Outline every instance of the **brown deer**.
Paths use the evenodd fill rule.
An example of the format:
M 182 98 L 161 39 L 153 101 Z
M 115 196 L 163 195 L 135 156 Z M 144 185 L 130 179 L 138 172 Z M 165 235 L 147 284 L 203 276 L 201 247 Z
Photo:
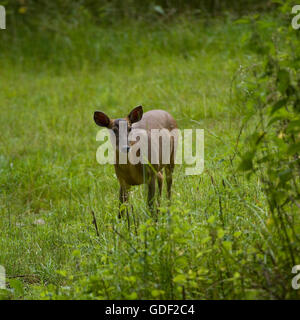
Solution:
M 120 199 L 119 218 L 121 217 L 121 210 L 120 208 L 123 203 L 128 201 L 128 192 L 131 186 L 144 184 L 148 184 L 148 204 L 151 211 L 153 210 L 154 199 L 155 195 L 155 180 L 157 179 L 159 191 L 158 203 L 160 203 L 160 198 L 162 193 L 163 179 L 163 168 L 165 168 L 167 187 L 167 194 L 169 201 L 171 197 L 172 175 L 174 168 L 175 151 L 177 139 L 174 135 L 170 137 L 169 161 L 162 161 L 162 137 L 159 137 L 158 145 L 154 146 L 158 148 L 159 152 L 159 159 L 156 164 L 151 164 L 151 130 L 154 129 L 168 129 L 163 131 L 168 133 L 177 128 L 176 120 L 167 112 L 162 110 L 152 110 L 143 114 L 143 110 L 142 106 L 138 106 L 131 111 L 126 118 L 111 119 L 104 113 L 100 111 L 94 111 L 94 121 L 98 126 L 105 127 L 112 130 L 116 138 L 116 149 L 115 147 L 116 157 L 115 170 L 120 186 L 119 201 Z M 135 129 L 143 129 L 146 134 L 146 139 L 148 139 L 148 164 L 143 163 L 131 164 L 129 160 L 126 164 L 119 163 L 120 153 L 125 152 L 128 160 L 132 146 L 137 142 L 128 142 L 128 135 Z M 127 132 L 123 131 L 126 135 L 125 140 L 121 135 L 119 128 L 122 121 L 122 125 L 126 124 Z M 127 142 L 121 146 L 121 140 Z M 157 144 L 157 140 L 152 142 Z

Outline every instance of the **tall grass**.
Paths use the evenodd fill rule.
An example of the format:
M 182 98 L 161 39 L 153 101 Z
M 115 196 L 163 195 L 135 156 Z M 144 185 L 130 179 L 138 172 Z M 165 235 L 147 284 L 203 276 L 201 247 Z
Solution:
M 179 299 L 280 298 L 299 297 L 290 286 L 290 270 L 286 270 L 286 278 L 275 280 L 278 272 L 259 249 L 272 241 L 272 234 L 268 234 L 268 211 L 263 191 L 257 178 L 247 179 L 235 170 L 238 160 L 235 154 L 244 110 L 230 93 L 233 79 L 240 68 L 257 62 L 257 56 L 245 47 L 243 40 L 250 27 L 219 20 L 207 25 L 202 21 L 181 19 L 168 24 L 148 25 L 142 22 L 104 27 L 83 23 L 68 25 L 61 22 L 34 33 L 25 29 L 16 31 L 14 36 L 2 33 L 0 56 L 1 65 L 0 118 L 1 137 L 0 152 L 0 264 L 5 266 L 12 290 L 3 292 L 2 297 L 27 299 L 38 298 L 97 298 L 116 299 L 175 298 Z M 183 168 L 178 166 L 175 171 L 172 205 L 168 208 L 164 198 L 160 217 L 156 223 L 147 210 L 144 199 L 144 186 L 133 188 L 130 198 L 133 209 L 128 220 L 117 220 L 118 196 L 118 183 L 112 166 L 99 166 L 95 157 L 98 145 L 95 139 L 97 130 L 92 117 L 94 109 L 100 109 L 112 116 L 126 116 L 130 108 L 140 104 L 147 110 L 161 108 L 170 112 L 176 119 L 180 128 L 203 128 L 205 132 L 205 172 L 200 176 L 185 176 Z M 92 210 L 95 214 L 99 231 L 98 237 L 92 222 Z M 274 280 L 266 278 L 265 269 L 271 270 Z

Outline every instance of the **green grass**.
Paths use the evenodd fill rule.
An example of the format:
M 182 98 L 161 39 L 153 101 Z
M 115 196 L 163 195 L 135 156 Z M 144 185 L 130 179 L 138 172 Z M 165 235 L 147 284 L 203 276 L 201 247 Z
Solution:
M 259 181 L 255 178 L 249 181 L 233 169 L 238 163 L 238 156 L 231 162 L 244 112 L 230 95 L 232 79 L 241 65 L 246 67 L 256 62 L 257 58 L 243 47 L 242 40 L 244 34 L 249 31 L 246 26 L 233 25 L 225 21 L 205 26 L 202 22 L 181 20 L 168 25 L 150 26 L 135 24 L 107 28 L 90 26 L 67 29 L 56 34 L 49 31 L 30 35 L 29 31 L 24 30 L 24 38 L 4 38 L 12 45 L 1 53 L 0 127 L 1 131 L 0 158 L 0 262 L 6 269 L 12 291 L 5 293 L 6 297 L 17 299 L 50 298 L 93 298 L 120 299 L 173 298 L 182 299 L 276 298 L 276 287 L 264 286 L 266 280 L 261 270 L 270 269 L 269 261 L 257 252 L 257 248 L 271 245 L 271 237 L 267 237 L 267 208 Z M 168 212 L 164 193 L 163 212 L 156 223 L 150 216 L 145 203 L 145 187 L 134 187 L 130 195 L 130 202 L 133 206 L 129 229 L 127 219 L 119 220 L 117 216 L 118 200 L 118 184 L 112 165 L 102 166 L 96 162 L 97 142 L 95 138 L 98 130 L 93 121 L 93 111 L 99 109 L 114 117 L 126 116 L 131 109 L 141 103 L 146 111 L 157 108 L 168 110 L 177 121 L 180 128 L 200 128 L 205 130 L 205 172 L 199 176 L 185 176 L 183 167 L 177 166 L 175 170 L 172 204 Z M 96 236 L 91 213 L 92 209 L 96 215 L 100 236 Z M 293 289 L 284 293 L 284 297 L 294 296 Z M 37 219 L 43 219 L 46 224 L 36 224 Z

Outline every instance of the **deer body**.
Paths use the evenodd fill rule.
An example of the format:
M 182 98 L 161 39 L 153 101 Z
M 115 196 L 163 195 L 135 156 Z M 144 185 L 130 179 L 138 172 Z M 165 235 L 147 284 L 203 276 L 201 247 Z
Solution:
M 115 170 L 120 186 L 120 193 L 119 197 L 120 203 L 120 207 L 123 203 L 128 201 L 128 192 L 131 186 L 145 184 L 148 186 L 148 204 L 151 210 L 153 209 L 153 205 L 155 193 L 155 182 L 157 179 L 159 190 L 158 202 L 162 193 L 163 179 L 163 173 L 162 171 L 165 167 L 168 199 L 171 197 L 172 175 L 174 169 L 175 145 L 174 139 L 169 142 L 171 142 L 170 151 L 170 161 L 166 164 L 162 164 L 162 142 L 160 141 L 157 147 L 159 151 L 159 162 L 151 165 L 151 143 L 155 143 L 151 139 L 151 129 L 166 129 L 170 131 L 177 128 L 176 120 L 167 112 L 163 110 L 152 110 L 143 114 L 143 108 L 140 106 L 132 110 L 127 118 L 113 120 L 109 119 L 104 113 L 96 111 L 94 117 L 96 124 L 112 129 L 116 136 L 116 157 Z M 128 126 L 128 134 L 131 130 L 138 129 L 145 130 L 148 142 L 148 161 L 150 165 L 139 163 L 133 164 L 129 161 L 125 164 L 120 163 L 119 158 L 120 152 L 124 152 L 123 148 L 119 144 L 120 138 L 118 134 L 120 121 L 126 121 Z M 131 142 L 126 146 L 127 156 L 127 160 L 129 160 L 130 153 L 133 152 L 131 148 L 136 142 Z M 121 211 L 118 215 L 121 216 Z

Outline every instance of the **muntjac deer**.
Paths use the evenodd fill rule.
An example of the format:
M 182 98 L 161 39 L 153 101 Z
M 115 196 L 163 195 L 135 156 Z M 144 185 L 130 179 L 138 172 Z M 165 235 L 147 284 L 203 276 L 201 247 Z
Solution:
M 173 129 L 177 129 L 177 125 L 175 120 L 168 112 L 161 110 L 152 110 L 143 114 L 143 110 L 142 106 L 138 106 L 131 111 L 127 117 L 116 119 L 110 119 L 105 113 L 98 111 L 94 111 L 94 121 L 98 126 L 105 127 L 112 130 L 116 138 L 116 146 L 115 150 L 116 154 L 115 170 L 120 186 L 119 201 L 120 199 L 119 218 L 121 217 L 121 205 L 128 200 L 128 192 L 131 186 L 144 184 L 148 184 L 148 204 L 151 211 L 153 210 L 154 199 L 155 195 L 155 182 L 157 178 L 159 192 L 158 203 L 159 203 L 162 191 L 163 181 L 163 168 L 165 168 L 167 187 L 167 195 L 169 200 L 171 197 L 172 175 L 174 169 L 176 142 L 176 134 L 170 134 L 169 139 L 169 149 L 167 153 L 168 161 L 162 161 L 163 157 L 162 142 L 163 137 L 161 135 L 158 139 L 152 139 L 151 130 L 156 129 L 161 130 L 168 135 Z M 132 164 L 129 160 L 124 164 L 119 161 L 121 152 L 126 153 L 127 161 L 131 152 L 133 152 L 132 148 L 136 142 L 129 141 L 128 136 L 133 132 L 141 129 L 144 130 L 148 144 L 147 164 L 143 163 Z M 158 150 L 159 158 L 155 163 L 151 163 L 151 150 Z M 127 130 L 122 130 L 126 136 L 121 136 L 121 126 L 126 125 Z

